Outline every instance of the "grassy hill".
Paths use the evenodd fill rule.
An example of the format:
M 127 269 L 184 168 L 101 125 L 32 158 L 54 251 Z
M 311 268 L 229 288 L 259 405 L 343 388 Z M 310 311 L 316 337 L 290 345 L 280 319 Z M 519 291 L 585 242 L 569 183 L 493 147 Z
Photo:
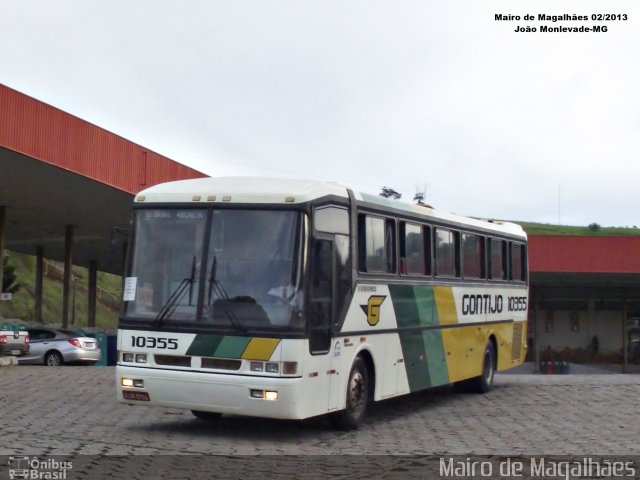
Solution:
M 592 224 L 588 226 L 573 226 L 546 224 L 538 223 L 513 221 L 522 226 L 527 234 L 538 235 L 565 235 L 588 236 L 640 236 L 640 229 L 635 227 L 631 228 L 627 227 L 602 227 L 596 224 Z
M 14 294 L 12 300 L 0 302 L 0 318 L 13 319 L 20 319 L 28 322 L 34 320 L 35 304 L 35 280 L 36 260 L 35 256 L 6 251 L 10 263 L 16 267 L 17 280 L 21 285 L 20 290 Z M 109 274 L 98 272 L 97 286 L 96 327 L 107 329 L 117 329 L 117 324 L 122 293 L 121 277 Z M 60 263 L 45 260 L 44 269 L 42 317 L 45 324 L 62 324 L 63 267 Z M 74 266 L 72 271 L 75 279 L 75 310 L 72 306 L 72 316 L 76 318 L 72 326 L 87 327 L 88 305 L 88 269 Z

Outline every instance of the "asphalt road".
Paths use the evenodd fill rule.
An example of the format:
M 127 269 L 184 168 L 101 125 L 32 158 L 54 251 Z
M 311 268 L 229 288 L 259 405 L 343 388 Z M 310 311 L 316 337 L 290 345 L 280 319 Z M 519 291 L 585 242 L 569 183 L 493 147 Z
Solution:
M 451 387 L 433 390 L 373 404 L 367 422 L 357 431 L 335 431 L 323 417 L 297 422 L 226 416 L 213 424 L 196 419 L 189 411 L 122 405 L 115 400 L 114 367 L 43 367 L 23 366 L 0 369 L 0 479 L 9 478 L 5 465 L 9 457 L 45 460 L 59 458 L 75 462 L 73 468 L 65 472 L 67 478 L 245 478 L 257 472 L 273 477 L 304 478 L 396 478 L 399 471 L 403 478 L 458 478 L 442 474 L 442 459 L 454 456 L 499 462 L 538 456 L 563 460 L 605 455 L 630 456 L 640 475 L 640 422 L 638 415 L 640 392 L 640 375 L 497 375 L 495 389 L 487 395 L 456 393 Z M 459 478 L 489 478 L 465 475 Z

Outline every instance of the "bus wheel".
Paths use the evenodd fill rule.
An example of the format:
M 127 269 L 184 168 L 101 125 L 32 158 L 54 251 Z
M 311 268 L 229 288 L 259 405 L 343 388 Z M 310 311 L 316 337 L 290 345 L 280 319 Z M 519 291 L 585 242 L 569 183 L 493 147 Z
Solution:
M 199 419 L 207 421 L 215 421 L 219 419 L 222 415 L 221 413 L 215 412 L 202 411 L 192 410 L 192 414 Z
M 358 428 L 365 416 L 369 399 L 370 390 L 369 385 L 369 373 L 365 362 L 359 355 L 355 360 L 351 369 L 347 383 L 346 400 L 346 405 L 344 410 L 337 412 L 333 418 L 336 426 L 345 430 L 349 430 Z
M 478 377 L 472 379 L 472 390 L 477 393 L 487 393 L 492 389 L 493 385 L 494 376 L 496 368 L 496 355 L 493 343 L 494 342 L 488 341 L 485 350 L 483 360 L 482 374 Z

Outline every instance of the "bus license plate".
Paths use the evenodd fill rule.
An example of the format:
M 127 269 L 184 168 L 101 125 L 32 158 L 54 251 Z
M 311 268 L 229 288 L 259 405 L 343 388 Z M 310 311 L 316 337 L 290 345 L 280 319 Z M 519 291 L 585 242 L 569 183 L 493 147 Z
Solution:
M 150 401 L 150 397 L 148 393 L 146 392 L 124 391 L 123 392 L 123 398 L 127 400 L 146 401 Z

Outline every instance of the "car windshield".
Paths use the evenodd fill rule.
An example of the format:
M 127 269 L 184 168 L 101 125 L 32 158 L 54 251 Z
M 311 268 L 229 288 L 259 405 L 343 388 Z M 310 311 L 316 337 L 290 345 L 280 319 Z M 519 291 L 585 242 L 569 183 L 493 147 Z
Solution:
M 125 282 L 125 318 L 147 319 L 155 327 L 196 322 L 201 326 L 236 330 L 297 328 L 302 326 L 301 264 L 302 228 L 303 214 L 292 211 L 231 209 L 227 210 L 143 209 L 135 213 L 135 231 L 130 270 Z

